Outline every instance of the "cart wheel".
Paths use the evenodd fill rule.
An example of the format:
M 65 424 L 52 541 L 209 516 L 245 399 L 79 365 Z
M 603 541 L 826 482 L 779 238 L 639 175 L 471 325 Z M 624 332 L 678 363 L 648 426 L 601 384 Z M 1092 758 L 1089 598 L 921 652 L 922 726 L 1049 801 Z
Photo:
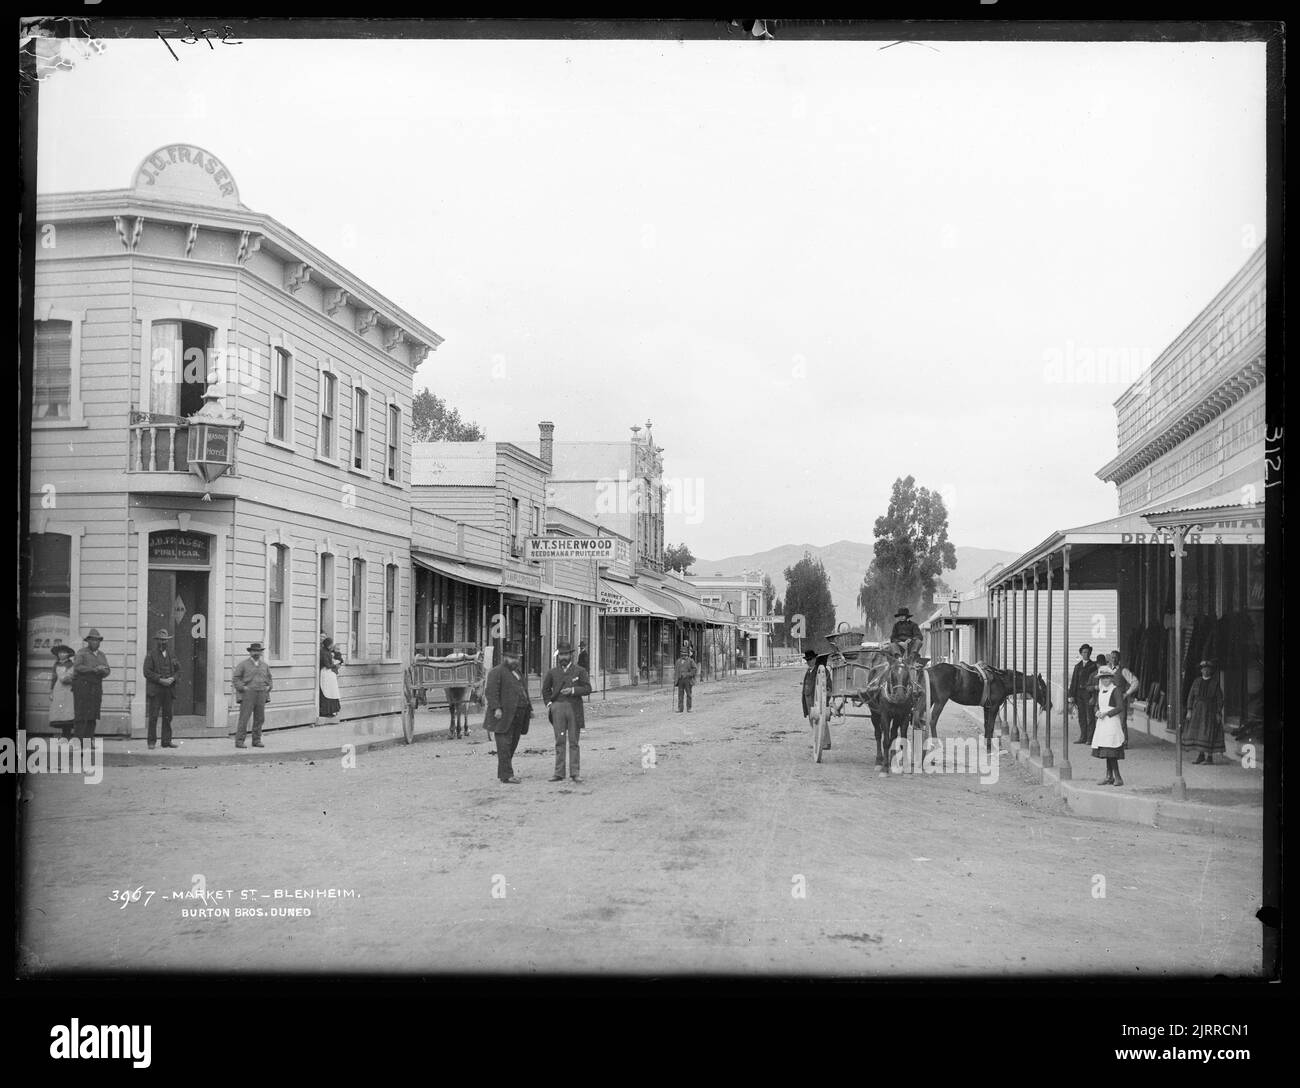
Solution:
M 827 671 L 822 666 L 818 671 L 815 683 L 814 705 L 812 715 L 813 747 L 813 761 L 821 764 L 826 729 L 829 717 Z

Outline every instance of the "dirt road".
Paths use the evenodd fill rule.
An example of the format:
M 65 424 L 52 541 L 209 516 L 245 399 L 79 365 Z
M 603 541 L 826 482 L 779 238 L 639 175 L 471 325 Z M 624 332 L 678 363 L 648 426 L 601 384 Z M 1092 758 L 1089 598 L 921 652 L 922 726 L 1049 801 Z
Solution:
M 666 695 L 593 706 L 583 744 L 583 783 L 550 784 L 552 740 L 544 717 L 535 720 L 515 762 L 522 785 L 499 785 L 489 736 L 477 729 L 470 741 L 444 739 L 326 762 L 192 767 L 109 767 L 98 786 L 60 775 L 27 776 L 20 966 L 33 973 L 59 969 L 277 971 L 723 972 L 870 975 L 1255 973 L 1258 966 L 1261 845 L 1075 818 L 1003 757 L 996 783 L 968 773 L 876 777 L 869 722 L 834 725 L 834 748 L 815 766 L 799 708 L 797 669 L 700 687 L 693 714 L 672 713 Z M 940 723 L 940 735 L 976 734 L 973 718 L 952 707 Z M 140 897 L 122 906 L 112 894 L 139 888 Z M 209 898 L 175 898 L 198 886 L 198 874 Z M 293 893 L 332 890 L 343 896 L 304 898 Z

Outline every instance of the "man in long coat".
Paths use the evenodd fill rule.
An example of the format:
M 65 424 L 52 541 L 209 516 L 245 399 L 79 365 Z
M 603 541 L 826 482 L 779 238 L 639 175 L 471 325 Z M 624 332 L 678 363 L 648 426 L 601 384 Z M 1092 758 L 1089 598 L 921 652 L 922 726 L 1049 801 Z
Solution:
M 682 648 L 674 666 L 674 683 L 677 690 L 677 712 L 691 711 L 693 686 L 698 670 L 693 657 L 689 652 L 689 643 Z
M 521 666 L 521 653 L 517 644 L 513 644 L 503 652 L 502 661 L 490 670 L 486 678 L 484 693 L 486 704 L 484 728 L 494 736 L 498 761 L 498 778 L 504 784 L 517 784 L 521 781 L 514 773 L 512 760 L 521 736 L 527 729 L 532 710 L 526 675 Z
M 102 692 L 102 680 L 112 672 L 106 657 L 100 650 L 102 636 L 97 629 L 91 628 L 84 639 L 86 646 L 77 653 L 73 661 L 74 736 L 84 739 L 92 739 L 101 710 Z
M 542 696 L 552 724 L 556 742 L 555 769 L 551 782 L 563 781 L 566 769 L 566 746 L 571 754 L 567 765 L 573 782 L 580 782 L 580 730 L 585 727 L 583 697 L 592 691 L 587 671 L 574 663 L 572 644 L 562 640 L 557 647 L 557 664 L 547 672 L 542 684 Z
M 181 668 L 167 646 L 172 636 L 164 629 L 157 632 L 154 649 L 146 656 L 143 666 L 143 673 L 146 679 L 147 744 L 150 749 L 156 747 L 158 719 L 162 718 L 162 748 L 178 747 L 172 741 L 173 700 L 175 679 Z

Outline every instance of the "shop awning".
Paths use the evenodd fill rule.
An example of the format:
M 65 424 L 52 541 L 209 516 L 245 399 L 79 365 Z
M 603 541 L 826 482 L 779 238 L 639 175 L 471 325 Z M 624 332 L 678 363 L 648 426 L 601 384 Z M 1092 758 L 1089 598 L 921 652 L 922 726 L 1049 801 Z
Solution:
M 1041 564 L 1065 545 L 1084 545 L 1145 543 L 1153 532 L 1152 527 L 1140 514 L 1134 513 L 1078 527 L 1056 531 L 1039 545 L 1001 568 L 990 578 L 990 586 L 1003 584 L 1013 577 L 1020 577 L 1033 567 Z
M 736 618 L 734 614 L 723 609 L 716 608 L 708 605 L 703 605 L 705 611 L 709 618 L 707 622 L 716 626 L 727 626 L 734 627 L 736 624 Z
M 651 599 L 637 587 L 599 578 L 600 611 L 602 615 L 648 616 L 673 619 L 677 618 L 667 607 Z
M 450 578 L 474 585 L 490 588 L 499 588 L 503 585 L 500 571 L 447 559 L 422 555 L 412 552 L 412 561 L 416 565 Z
M 711 622 L 702 602 L 687 595 L 666 587 L 657 587 L 654 592 L 666 601 L 675 605 L 677 618 L 694 622 Z

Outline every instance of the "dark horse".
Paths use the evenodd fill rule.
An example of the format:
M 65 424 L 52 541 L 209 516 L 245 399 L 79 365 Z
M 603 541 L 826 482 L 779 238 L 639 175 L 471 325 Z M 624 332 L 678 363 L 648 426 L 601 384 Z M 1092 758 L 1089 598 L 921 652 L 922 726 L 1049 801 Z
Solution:
M 895 746 L 906 743 L 918 696 L 912 686 L 912 679 L 908 666 L 896 659 L 883 672 L 876 687 L 869 693 L 868 704 L 876 737 L 878 775 L 885 776 L 890 775 Z
M 931 736 L 937 736 L 936 723 L 945 705 L 950 701 L 967 706 L 982 706 L 983 682 L 975 672 L 946 663 L 941 663 L 928 668 L 931 708 L 929 725 Z M 1051 712 L 1047 687 L 1040 674 L 1031 679 L 1022 672 L 989 667 L 988 702 L 983 704 L 986 751 L 991 751 L 991 741 L 996 717 L 1005 700 L 1015 694 L 1031 694 L 1039 708 Z

